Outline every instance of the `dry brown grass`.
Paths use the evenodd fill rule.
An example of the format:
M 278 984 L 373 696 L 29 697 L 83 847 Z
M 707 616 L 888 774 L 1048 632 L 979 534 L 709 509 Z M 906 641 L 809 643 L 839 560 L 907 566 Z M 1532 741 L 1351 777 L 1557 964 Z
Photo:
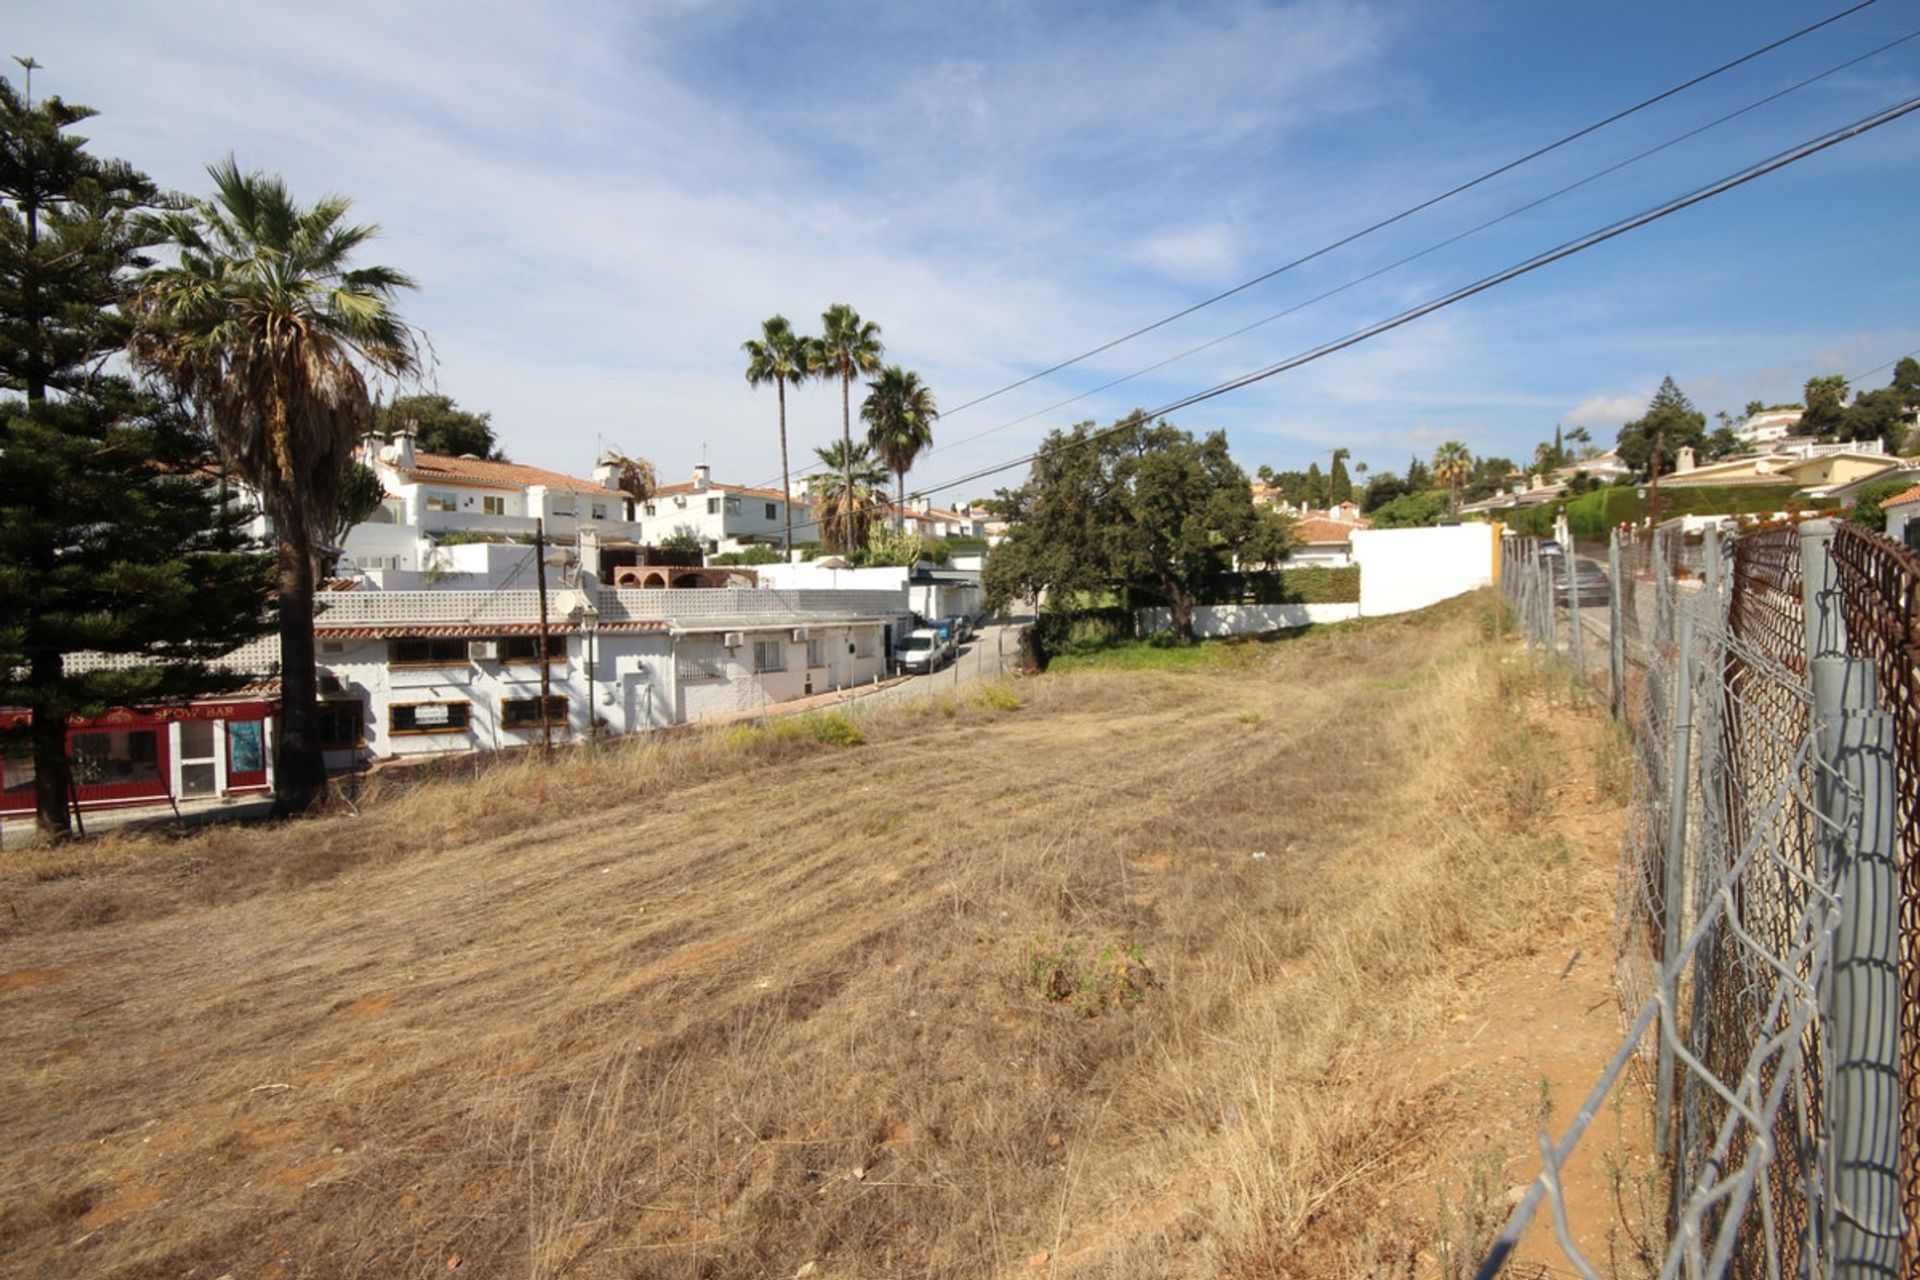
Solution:
M 1552 913 L 1563 875 L 1537 822 L 1541 754 L 1501 729 L 1525 673 L 1479 643 L 1481 601 L 1464 601 L 1406 619 L 1330 631 L 1279 647 L 1259 670 L 1066 676 L 863 721 L 865 745 L 841 746 L 813 734 L 700 736 L 410 788 L 344 814 L 277 828 L 107 841 L 10 860 L 0 893 L 0 1274 L 314 1276 L 463 1274 L 590 1277 L 859 1276 L 1336 1274 L 1377 1189 L 1417 1175 L 1437 1093 L 1381 1063 L 1439 1009 L 1463 974 L 1518 946 Z

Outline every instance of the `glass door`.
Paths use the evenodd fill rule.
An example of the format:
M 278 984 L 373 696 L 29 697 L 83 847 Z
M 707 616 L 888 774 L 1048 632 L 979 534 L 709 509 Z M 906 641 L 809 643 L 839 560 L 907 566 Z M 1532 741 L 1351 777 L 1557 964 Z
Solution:
M 260 720 L 226 721 L 227 763 L 227 785 L 229 790 L 267 785 L 265 722 Z M 350 708 L 357 713 L 360 709 L 357 703 Z
M 214 796 L 218 790 L 218 769 L 214 740 L 214 722 L 210 720 L 186 720 L 179 723 L 180 757 L 179 763 L 180 795 L 185 798 Z

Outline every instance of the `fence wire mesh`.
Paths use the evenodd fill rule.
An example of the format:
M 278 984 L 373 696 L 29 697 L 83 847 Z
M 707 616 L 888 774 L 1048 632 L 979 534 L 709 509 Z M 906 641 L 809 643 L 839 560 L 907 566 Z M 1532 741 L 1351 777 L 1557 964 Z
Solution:
M 1497 1275 L 1542 1205 L 1561 1254 L 1579 1275 L 1602 1275 L 1570 1236 L 1559 1173 L 1609 1093 L 1631 1080 L 1650 1090 L 1667 1193 L 1664 1254 L 1651 1276 L 1911 1276 L 1919 1265 L 1920 1177 L 1920 817 L 1920 564 L 1895 544 L 1859 529 L 1816 527 L 1687 539 L 1671 530 L 1605 547 L 1610 589 L 1602 605 L 1578 586 L 1601 550 L 1507 539 L 1499 585 L 1529 646 L 1608 699 L 1633 745 L 1633 789 L 1622 867 L 1618 941 L 1620 988 L 1632 1021 L 1625 1040 L 1559 1144 L 1541 1138 L 1543 1171 L 1478 1274 Z M 1898 964 L 1899 986 L 1867 1006 L 1853 997 L 1861 964 L 1859 927 L 1878 841 L 1888 864 L 1880 971 Z M 1843 670 L 1873 675 L 1843 709 L 1830 691 L 1817 705 L 1812 656 L 1862 659 Z M 1844 746 L 1874 716 L 1888 744 L 1877 763 Z M 1821 589 L 1831 592 L 1838 649 L 1823 651 Z M 1888 1089 L 1878 1110 L 1861 1103 L 1862 1069 Z M 1821 566 L 1809 625 L 1807 563 Z M 1877 1162 L 1861 1155 L 1898 1138 Z

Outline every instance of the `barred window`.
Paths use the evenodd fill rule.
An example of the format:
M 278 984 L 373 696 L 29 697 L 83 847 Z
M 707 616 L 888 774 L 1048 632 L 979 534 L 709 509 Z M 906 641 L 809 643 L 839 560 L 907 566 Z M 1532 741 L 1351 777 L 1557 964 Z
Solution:
M 466 701 L 446 701 L 408 704 L 394 704 L 389 707 L 389 733 L 397 735 L 463 733 L 469 728 L 471 706 Z
M 754 645 L 754 670 L 759 673 L 779 672 L 786 670 L 786 646 L 784 641 L 779 639 L 755 640 Z
M 553 695 L 545 698 L 546 712 L 544 722 L 541 717 L 541 698 L 507 699 L 502 701 L 502 724 L 507 729 L 540 728 L 543 724 L 564 727 L 568 724 L 568 702 L 565 696 Z

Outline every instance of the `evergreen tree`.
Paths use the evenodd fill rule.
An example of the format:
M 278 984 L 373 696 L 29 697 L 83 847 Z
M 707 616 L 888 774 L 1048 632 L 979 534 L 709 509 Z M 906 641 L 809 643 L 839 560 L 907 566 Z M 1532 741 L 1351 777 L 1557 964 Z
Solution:
M 1698 452 L 1706 446 L 1705 415 L 1696 408 L 1668 375 L 1653 397 L 1645 415 L 1622 426 L 1617 439 L 1616 450 L 1622 461 L 1638 475 L 1647 475 L 1654 464 L 1654 453 L 1658 451 L 1660 474 L 1674 471 L 1678 449 L 1688 445 Z
M 1330 506 L 1349 501 L 1353 498 L 1353 485 L 1345 464 L 1351 452 L 1343 447 L 1334 451 L 1329 479 Z
M 233 688 L 241 678 L 209 670 L 208 663 L 266 629 L 270 562 L 250 550 L 242 530 L 249 514 L 222 501 L 206 436 L 181 414 L 99 368 L 126 340 L 120 305 L 149 242 L 141 215 L 162 199 L 149 180 L 122 163 L 97 159 L 70 130 L 93 113 L 52 96 L 33 107 L 0 79 L 0 704 L 27 708 L 30 751 L 10 751 L 9 773 L 31 758 L 39 827 L 53 836 L 70 830 L 67 718 L 98 715 L 113 706 L 172 700 Z M 143 663 L 110 670 L 79 653 L 142 657 Z
M 375 432 L 389 437 L 410 426 L 415 433 L 415 446 L 418 451 L 455 456 L 471 454 L 480 459 L 503 461 L 507 460 L 497 443 L 488 412 L 473 412 L 459 408 L 452 397 L 437 392 L 400 396 L 377 408 L 374 417 Z
M 1416 454 L 1411 457 L 1406 479 L 1406 487 L 1409 492 L 1418 493 L 1435 487 L 1432 474 L 1428 466 Z
M 1805 409 L 1799 427 L 1800 432 L 1831 440 L 1844 425 L 1848 385 L 1844 375 L 1825 375 L 1809 378 L 1804 387 Z
M 1315 461 L 1308 469 L 1305 493 L 1305 505 L 1312 509 L 1324 508 L 1327 504 L 1327 480 Z

